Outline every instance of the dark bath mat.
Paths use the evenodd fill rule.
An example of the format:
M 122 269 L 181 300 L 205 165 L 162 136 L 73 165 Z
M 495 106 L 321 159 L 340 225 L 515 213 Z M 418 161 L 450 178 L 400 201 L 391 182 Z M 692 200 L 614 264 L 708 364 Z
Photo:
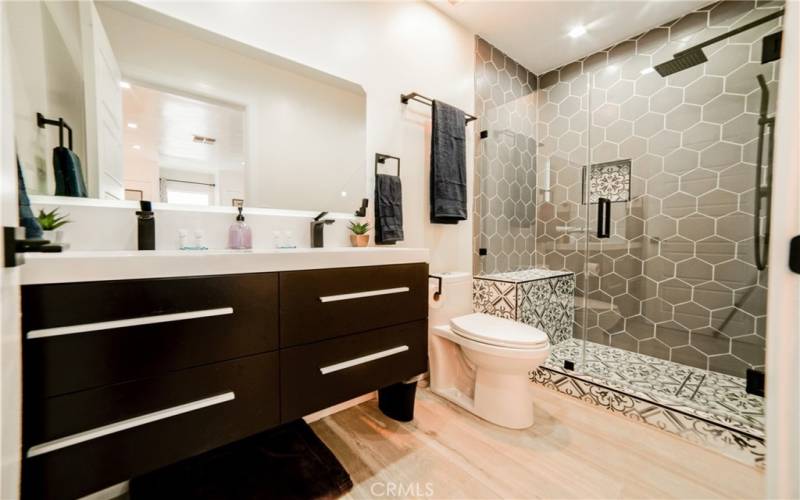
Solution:
M 210 500 L 317 499 L 334 499 L 349 491 L 353 485 L 349 475 L 335 456 L 304 421 L 298 420 L 274 429 L 130 480 L 130 500 L 177 499 Z

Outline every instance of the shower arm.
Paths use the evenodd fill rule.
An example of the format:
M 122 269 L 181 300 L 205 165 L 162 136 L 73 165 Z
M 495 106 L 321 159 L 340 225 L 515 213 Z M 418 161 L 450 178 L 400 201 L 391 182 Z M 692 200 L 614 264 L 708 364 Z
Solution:
M 784 14 L 784 9 L 782 9 L 773 13 L 725 33 L 722 34 L 691 47 L 678 52 L 673 55 L 676 58 L 686 54 L 714 44 L 765 23 L 783 16 Z

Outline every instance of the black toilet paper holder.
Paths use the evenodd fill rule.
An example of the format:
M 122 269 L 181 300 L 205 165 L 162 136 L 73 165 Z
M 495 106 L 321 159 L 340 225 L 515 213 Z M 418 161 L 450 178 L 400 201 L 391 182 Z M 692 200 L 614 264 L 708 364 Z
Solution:
M 434 294 L 434 295 L 433 299 L 438 301 L 442 293 L 442 278 L 441 276 L 429 275 L 429 279 L 436 279 L 438 282 L 437 290 Z

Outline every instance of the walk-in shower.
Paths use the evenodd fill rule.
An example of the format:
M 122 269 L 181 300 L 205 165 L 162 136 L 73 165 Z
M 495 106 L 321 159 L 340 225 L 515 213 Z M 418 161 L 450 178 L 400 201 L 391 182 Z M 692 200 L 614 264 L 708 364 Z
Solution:
M 779 67 L 774 48 L 781 29 L 782 4 L 722 1 L 694 11 L 681 18 L 538 77 L 529 94 L 514 95 L 500 103 L 490 98 L 503 78 L 478 78 L 478 98 L 493 104 L 480 112 L 479 129 L 486 131 L 478 144 L 476 174 L 475 272 L 482 275 L 536 267 L 572 271 L 575 276 L 575 320 L 572 338 L 554 346 L 550 364 L 553 370 L 575 365 L 571 374 L 720 425 L 727 425 L 763 442 L 763 374 L 765 364 L 767 273 L 766 250 L 769 234 L 769 205 L 775 104 Z

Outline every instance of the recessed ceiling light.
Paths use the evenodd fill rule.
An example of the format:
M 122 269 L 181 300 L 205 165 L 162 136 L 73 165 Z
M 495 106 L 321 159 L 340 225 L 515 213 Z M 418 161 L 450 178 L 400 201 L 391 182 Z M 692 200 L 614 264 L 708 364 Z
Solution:
M 586 29 L 583 25 L 578 25 L 571 29 L 568 33 L 568 35 L 572 38 L 577 38 L 586 34 L 587 30 Z
M 127 127 L 132 129 L 136 129 L 138 128 L 138 124 L 133 122 L 129 122 L 128 124 L 127 122 Z
M 125 81 L 120 81 L 119 84 L 120 87 L 124 89 L 130 89 L 131 87 L 130 83 L 129 83 Z
M 654 68 L 650 67 L 648 67 L 643 69 L 639 72 L 643 75 L 649 74 L 654 72 L 655 71 Z
M 131 147 L 135 150 L 140 150 L 141 148 L 141 146 L 137 144 L 135 145 L 134 145 Z
M 342 191 L 341 194 L 342 197 L 346 197 L 347 196 L 347 192 L 346 191 Z

